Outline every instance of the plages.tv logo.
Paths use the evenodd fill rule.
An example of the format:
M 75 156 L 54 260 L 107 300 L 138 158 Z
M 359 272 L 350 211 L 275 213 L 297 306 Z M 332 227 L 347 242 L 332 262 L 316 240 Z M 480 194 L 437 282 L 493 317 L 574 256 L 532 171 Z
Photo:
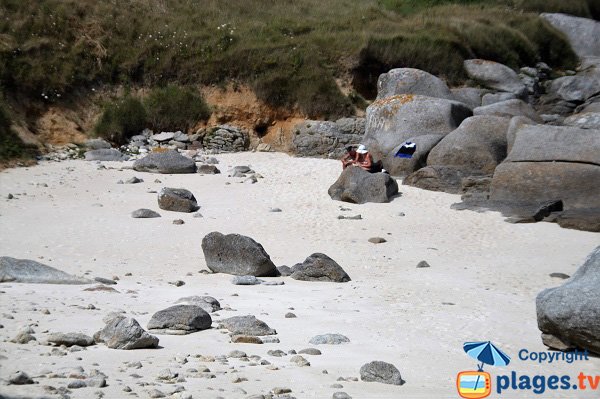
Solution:
M 489 341 L 482 342 L 467 342 L 463 344 L 464 351 L 471 357 L 475 359 L 479 362 L 477 371 L 463 371 L 458 373 L 456 381 L 457 391 L 461 397 L 469 399 L 478 399 L 488 397 L 492 390 L 492 383 L 490 374 L 482 370 L 485 364 L 496 366 L 507 366 L 510 362 L 510 357 Z

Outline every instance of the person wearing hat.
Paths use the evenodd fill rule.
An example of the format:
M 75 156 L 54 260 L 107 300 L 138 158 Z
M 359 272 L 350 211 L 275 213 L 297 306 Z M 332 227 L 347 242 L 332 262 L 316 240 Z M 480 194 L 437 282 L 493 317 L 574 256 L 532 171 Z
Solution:
M 356 152 L 356 147 L 352 145 L 346 147 L 346 153 L 342 158 L 341 162 L 342 162 L 343 169 L 351 165 L 354 165 L 356 162 L 357 153 Z
M 373 159 L 371 155 L 367 149 L 365 145 L 362 144 L 357 148 L 356 153 L 355 164 L 365 170 L 373 173 L 373 163 L 374 165 Z

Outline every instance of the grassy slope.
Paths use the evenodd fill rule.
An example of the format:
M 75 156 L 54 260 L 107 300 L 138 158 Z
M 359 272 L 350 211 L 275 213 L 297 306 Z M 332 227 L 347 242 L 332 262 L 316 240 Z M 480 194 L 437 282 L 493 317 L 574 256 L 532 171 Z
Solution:
M 373 95 L 369 90 L 380 71 L 398 66 L 410 66 L 424 69 L 458 83 L 465 78 L 461 59 L 479 57 L 500 61 L 515 67 L 543 60 L 556 67 L 572 67 L 575 59 L 563 40 L 532 13 L 516 12 L 521 9 L 563 11 L 588 16 L 597 11 L 597 0 L 575 0 L 567 2 L 556 0 L 361 0 L 111 0 L 3 0 L 0 5 L 0 88 L 20 102 L 66 102 L 77 89 L 109 84 L 143 85 L 224 83 L 231 78 L 251 85 L 260 98 L 275 106 L 296 107 L 312 117 L 335 117 L 352 112 L 351 101 L 338 90 L 334 78 L 354 73 L 355 88 L 368 97 Z

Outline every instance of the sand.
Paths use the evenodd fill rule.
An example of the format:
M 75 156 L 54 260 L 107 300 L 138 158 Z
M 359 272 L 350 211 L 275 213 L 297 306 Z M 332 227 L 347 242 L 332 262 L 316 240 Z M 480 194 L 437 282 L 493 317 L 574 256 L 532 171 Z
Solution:
M 0 255 L 35 260 L 76 275 L 111 278 L 118 275 L 117 293 L 82 291 L 87 286 L 0 283 L 0 378 L 6 380 L 13 371 L 24 370 L 38 383 L 26 386 L 0 385 L 0 393 L 30 397 L 49 396 L 42 386 L 65 387 L 72 379 L 46 377 L 48 372 L 81 365 L 87 373 L 96 368 L 108 376 L 108 387 L 72 389 L 71 398 L 95 397 L 98 390 L 108 398 L 136 397 L 122 390 L 128 385 L 139 398 L 146 398 L 151 388 L 170 394 L 174 386 L 158 382 L 155 377 L 165 368 L 187 376 L 181 384 L 193 398 L 240 398 L 267 393 L 275 387 L 288 387 L 296 398 L 328 398 L 340 390 L 355 398 L 456 398 L 455 377 L 459 371 L 476 369 L 476 362 L 462 351 L 463 342 L 490 340 L 512 357 L 509 367 L 488 367 L 495 391 L 496 375 L 570 375 L 573 381 L 579 373 L 600 374 L 600 359 L 567 363 L 540 364 L 518 359 L 519 350 L 545 351 L 536 322 L 535 297 L 542 289 L 559 285 L 564 281 L 548 275 L 556 271 L 571 275 L 599 242 L 599 234 L 563 229 L 554 223 L 508 224 L 500 214 L 451 210 L 450 205 L 460 200 L 459 196 L 400 186 L 401 195 L 388 204 L 349 204 L 331 200 L 326 192 L 341 170 L 338 160 L 293 158 L 281 153 L 218 154 L 220 175 L 160 175 L 131 171 L 131 163 L 103 163 L 107 168 L 99 170 L 96 162 L 70 161 L 6 170 L 0 173 Z M 214 328 L 220 318 L 253 314 L 277 330 L 280 344 L 231 344 L 228 335 L 216 328 L 184 336 L 160 335 L 160 349 L 124 351 L 110 349 L 101 344 L 62 356 L 48 356 L 52 349 L 42 343 L 49 332 L 81 332 L 91 335 L 104 326 L 102 319 L 108 312 L 123 310 L 146 326 L 153 313 L 172 305 L 179 297 L 210 294 L 227 309 L 212 315 Z M 302 282 L 282 277 L 268 279 L 286 283 L 279 286 L 232 286 L 229 275 L 199 273 L 206 268 L 201 246 L 202 238 L 211 231 L 248 235 L 263 245 L 275 264 L 292 266 L 315 252 L 323 252 L 338 262 L 353 279 L 347 283 Z M 197 196 L 203 218 L 158 209 L 156 192 L 163 187 L 187 188 Z M 319 345 L 322 356 L 305 355 L 311 367 L 300 367 L 290 362 L 291 355 L 279 358 L 267 355 L 267 350 L 299 350 L 313 346 L 308 342 L 315 334 L 341 333 L 352 342 L 340 345 Z M 373 359 L 393 363 L 407 382 L 402 386 L 360 381 L 360 367 Z M 196 355 L 219 356 L 236 349 L 264 358 L 280 369 L 276 370 L 231 358 L 228 364 L 201 361 Z M 249 165 L 264 177 L 255 184 L 241 183 L 244 179 L 228 177 L 227 170 L 236 165 Z M 9 342 L 23 326 L 32 325 L 38 341 L 23 345 Z M 547 391 L 542 397 L 597 398 L 597 391 Z M 133 219 L 129 214 L 140 207 L 159 211 L 161 219 Z M 188 377 L 186 369 L 208 367 L 216 378 L 210 379 Z M 539 396 L 530 391 L 508 390 L 492 397 L 517 398 Z M 145 179 L 141 184 L 115 184 L 135 176 Z M 363 220 L 338 220 L 339 215 L 351 216 L 361 214 Z M 383 237 L 388 241 L 378 245 L 367 241 L 372 237 Z M 127 368 L 124 363 L 141 361 L 141 369 Z M 430 268 L 415 268 L 420 260 L 428 261 Z M 168 283 L 178 279 L 186 283 L 179 288 Z M 338 377 L 356 377 L 359 381 L 338 381 Z M 284 318 L 286 312 L 295 312 L 298 318 Z M 173 219 L 184 219 L 184 225 L 173 225 Z M 248 381 L 233 382 L 239 376 Z

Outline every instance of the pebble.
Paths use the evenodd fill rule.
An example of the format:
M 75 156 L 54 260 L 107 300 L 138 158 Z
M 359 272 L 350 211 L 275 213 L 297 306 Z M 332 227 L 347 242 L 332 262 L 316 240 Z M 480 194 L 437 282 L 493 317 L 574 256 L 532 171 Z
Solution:
M 550 277 L 562 279 L 567 279 L 571 277 L 567 274 L 558 272 L 554 272 L 549 274 Z
M 332 399 L 352 399 L 351 395 L 350 397 L 346 392 L 336 392 L 332 395 Z
M 301 367 L 310 366 L 310 362 L 307 361 L 304 357 L 299 355 L 296 355 L 291 358 L 290 357 L 290 362 L 295 363 L 299 366 Z
M 179 287 L 185 285 L 185 282 L 181 280 L 175 280 L 177 281 L 168 282 L 168 284 L 173 285 L 177 287 Z
M 362 220 L 362 216 L 359 214 L 354 216 L 349 216 L 339 215 L 337 218 L 341 220 Z
M 149 397 L 154 399 L 157 398 L 164 398 L 166 395 L 162 392 L 156 389 L 154 389 L 148 392 Z
M 263 283 L 264 281 L 255 277 L 256 276 L 247 275 L 243 275 L 245 276 L 235 276 L 231 279 L 231 283 L 235 285 L 257 285 Z
M 183 225 L 185 222 L 181 219 L 176 219 L 171 222 L 175 225 Z
M 71 389 L 76 389 L 88 387 L 85 381 L 83 380 L 76 380 L 71 382 L 66 386 Z
M 272 393 L 276 395 L 280 395 L 288 393 L 290 393 L 293 391 L 289 388 L 285 387 L 276 387 L 272 389 L 271 392 Z
M 20 385 L 33 384 L 34 382 L 25 372 L 21 371 L 17 371 L 9 377 L 9 384 L 16 385 Z
M 238 350 L 233 350 L 235 351 L 231 351 L 228 355 L 228 357 L 233 358 L 240 358 L 247 357 L 247 355 L 245 352 Z
M 388 241 L 381 237 L 372 237 L 367 240 L 370 242 L 376 244 L 384 243 Z
M 290 312 L 289 312 L 285 314 L 285 318 L 297 318 L 297 317 L 294 313 Z
M 303 349 L 298 352 L 300 354 L 317 355 L 321 355 L 322 353 L 321 351 L 315 348 L 305 348 L 307 349 Z
M 416 267 L 419 268 L 427 268 L 432 267 L 425 261 L 423 260 L 419 262 Z

